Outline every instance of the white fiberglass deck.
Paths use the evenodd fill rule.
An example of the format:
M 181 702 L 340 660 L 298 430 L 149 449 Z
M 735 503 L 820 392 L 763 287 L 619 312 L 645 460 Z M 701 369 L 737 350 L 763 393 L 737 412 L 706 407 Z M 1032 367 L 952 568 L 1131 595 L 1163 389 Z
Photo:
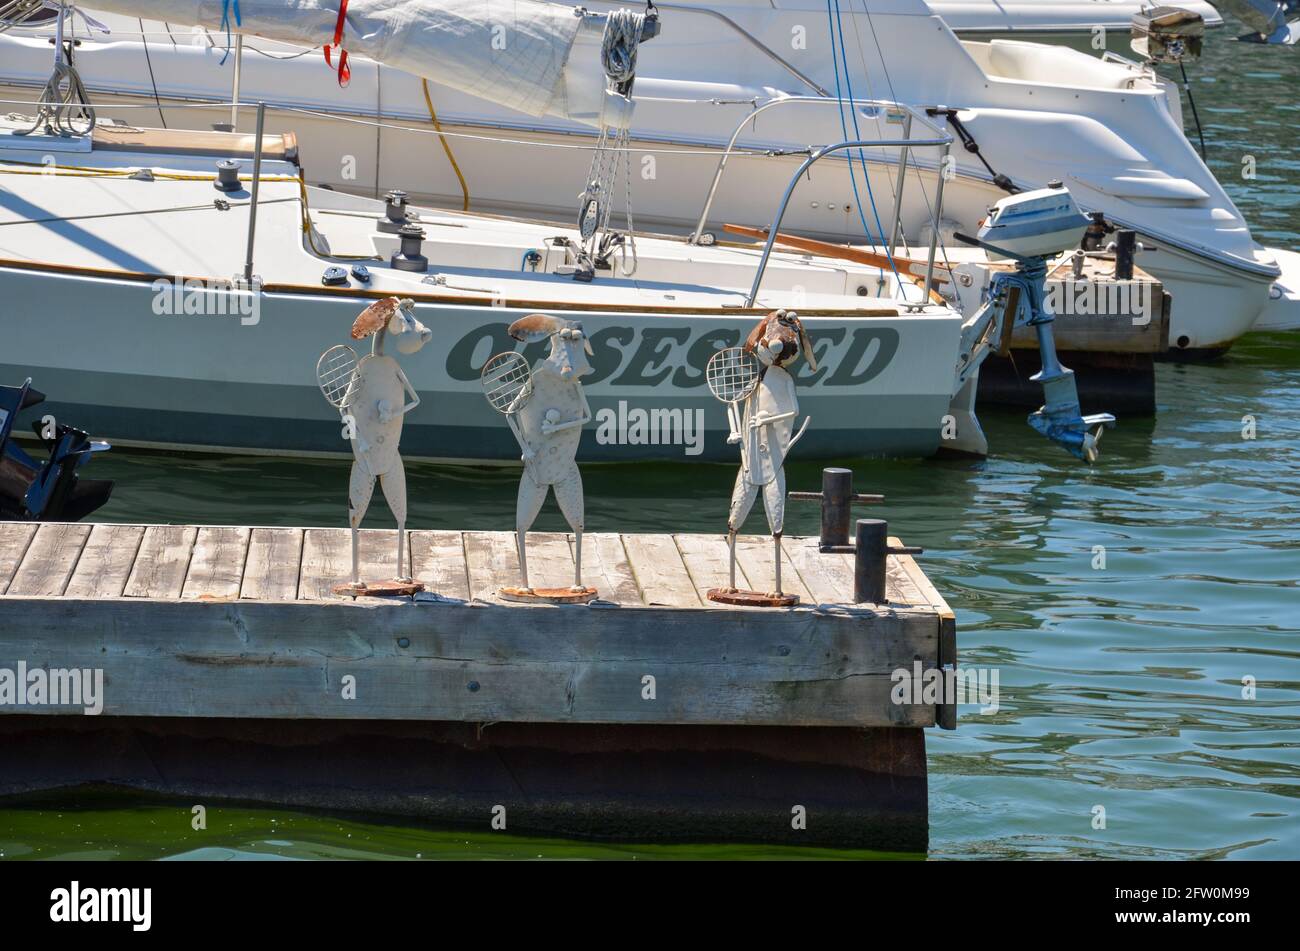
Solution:
M 426 233 L 422 251 L 430 261 L 427 273 L 392 270 L 387 263 L 400 244 L 398 236 L 376 230 L 383 204 L 321 189 L 303 189 L 296 166 L 286 161 L 264 161 L 257 212 L 254 272 L 268 285 L 319 285 L 326 266 L 363 262 L 374 276 L 367 286 L 349 278 L 351 287 L 398 294 L 458 297 L 655 310 L 743 308 L 760 256 L 755 248 L 727 246 L 699 247 L 674 238 L 637 238 L 635 274 L 622 277 L 623 257 L 614 256 L 614 271 L 599 271 L 591 285 L 554 272 L 567 260 L 558 238 L 580 241 L 577 231 L 552 224 L 424 210 L 417 220 Z M 61 153 L 53 167 L 45 163 L 40 141 L 29 151 L 10 143 L 0 153 L 0 260 L 48 266 L 227 281 L 242 272 L 246 251 L 252 162 L 241 162 L 242 191 L 226 193 L 214 189 L 215 157 L 123 152 Z M 804 255 L 776 253 L 768 265 L 756 307 L 892 315 L 900 311 L 892 298 L 898 283 L 888 271 Z M 314 252 L 303 233 L 304 198 L 317 235 Z M 535 272 L 523 262 L 531 250 L 542 256 Z M 907 284 L 908 299 L 920 300 L 920 288 Z

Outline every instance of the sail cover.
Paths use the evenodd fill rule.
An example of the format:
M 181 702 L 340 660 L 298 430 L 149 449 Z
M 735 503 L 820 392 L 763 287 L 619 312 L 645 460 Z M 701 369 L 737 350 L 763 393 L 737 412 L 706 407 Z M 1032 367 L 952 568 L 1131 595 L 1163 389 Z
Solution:
M 341 47 L 349 52 L 534 116 L 553 115 L 590 123 L 597 121 L 604 92 L 604 73 L 599 59 L 603 19 L 581 13 L 576 7 L 533 0 L 346 0 Z M 241 33 L 311 47 L 333 44 L 341 0 L 95 0 L 94 8 L 130 16 Z M 569 60 L 579 34 L 586 34 L 579 56 Z

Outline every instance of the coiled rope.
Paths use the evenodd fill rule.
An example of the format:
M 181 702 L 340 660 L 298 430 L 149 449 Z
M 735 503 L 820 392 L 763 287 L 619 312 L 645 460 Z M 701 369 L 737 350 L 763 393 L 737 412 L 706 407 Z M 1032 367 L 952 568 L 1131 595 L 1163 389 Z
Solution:
M 647 15 L 620 8 L 607 13 L 601 45 L 601 62 L 607 78 L 607 89 L 601 112 L 598 137 L 587 179 L 587 186 L 580 198 L 579 229 L 583 239 L 583 250 L 589 264 L 605 263 L 616 248 L 621 249 L 620 273 L 627 278 L 636 272 L 637 258 L 631 200 L 630 121 L 632 111 L 631 90 L 634 82 L 638 48 L 644 32 Z M 624 182 L 624 209 L 627 230 L 621 235 L 608 230 L 613 206 L 613 194 L 620 174 Z M 617 112 L 611 119 L 611 107 Z

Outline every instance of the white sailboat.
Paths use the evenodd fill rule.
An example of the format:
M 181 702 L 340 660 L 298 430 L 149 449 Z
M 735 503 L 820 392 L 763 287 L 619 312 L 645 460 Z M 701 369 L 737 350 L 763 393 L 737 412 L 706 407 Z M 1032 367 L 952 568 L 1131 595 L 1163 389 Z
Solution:
M 987 317 L 968 319 L 906 276 L 833 259 L 611 231 L 599 214 L 593 228 L 562 229 L 552 224 L 458 212 L 412 212 L 400 194 L 382 202 L 306 185 L 302 152 L 291 136 L 265 133 L 261 106 L 256 136 L 102 124 L 89 130 L 89 112 L 61 102 L 37 120 L 12 115 L 0 120 L 0 301 L 6 318 L 0 377 L 38 375 L 61 400 L 47 407 L 125 445 L 305 454 L 347 452 L 339 421 L 323 413 L 312 370 L 314 354 L 339 341 L 357 312 L 378 297 L 408 297 L 435 338 L 405 369 L 423 400 L 406 424 L 402 447 L 409 455 L 447 460 L 510 460 L 518 450 L 479 392 L 479 372 L 490 355 L 515 346 L 505 334 L 510 322 L 535 310 L 581 321 L 593 349 L 586 387 L 595 417 L 583 453 L 591 460 L 728 456 L 724 413 L 708 392 L 703 368 L 719 348 L 740 344 L 757 320 L 776 309 L 798 310 L 813 342 L 818 369 L 800 371 L 801 405 L 819 421 L 800 448 L 810 456 L 929 455 L 942 449 L 981 454 L 987 447 L 972 407 L 979 368 L 995 336 Z M 881 103 L 912 118 L 909 150 L 947 149 L 952 138 L 924 114 Z M 1090 435 L 1061 430 L 1059 414 L 1034 425 L 1078 455 L 1091 451 Z M 617 64 L 628 65 L 604 29 L 602 90 L 619 99 Z M 570 50 L 551 74 L 556 90 L 580 67 Z M 831 145 L 822 152 L 889 146 L 883 139 Z M 617 179 L 598 175 L 589 189 L 603 201 Z M 490 92 L 501 98 L 516 96 L 508 76 Z M 776 215 L 778 222 L 801 178 L 794 178 Z
M 1169 345 L 1188 356 L 1218 354 L 1257 323 L 1282 328 L 1300 325 L 1300 254 L 1259 246 L 1236 208 L 1183 135 L 1178 90 L 1141 64 L 1018 41 L 961 42 L 922 0 L 878 0 L 867 7 L 845 0 L 837 17 L 822 0 L 738 0 L 712 5 L 687 1 L 664 5 L 663 33 L 641 53 L 631 146 L 641 152 L 646 223 L 679 232 L 694 227 L 709 195 L 709 171 L 730 139 L 738 146 L 712 199 L 705 230 L 720 232 L 721 223 L 768 224 L 769 203 L 810 145 L 888 131 L 890 114 L 838 108 L 848 96 L 899 100 L 922 108 L 949 107 L 979 152 L 954 149 L 945 203 L 944 233 L 973 229 L 1003 192 L 997 182 L 1028 189 L 1062 179 L 1084 209 L 1141 234 L 1140 265 L 1161 280 L 1174 297 Z M 241 90 L 281 107 L 270 116 L 272 130 L 293 130 L 308 155 L 310 181 L 375 196 L 396 185 L 423 201 L 571 220 L 580 183 L 571 161 L 574 151 L 591 147 L 583 118 L 529 115 L 446 85 L 424 85 L 416 75 L 353 56 L 351 84 L 340 90 L 320 54 L 249 37 L 242 59 Z M 197 129 L 228 121 L 233 65 L 214 5 L 198 34 L 145 19 L 145 36 L 86 35 L 77 53 L 80 72 L 103 114 L 139 124 L 149 112 L 124 106 L 154 104 L 168 123 Z M 875 194 L 892 194 L 898 156 L 877 149 L 855 159 L 825 162 L 786 220 L 788 230 L 881 246 L 894 232 L 892 209 L 871 201 Z M 45 79 L 46 38 L 16 34 L 0 37 L 0 96 L 19 96 Z M 900 248 L 924 247 L 939 158 L 916 155 L 908 166 L 925 187 L 908 191 L 898 211 Z M 101 6 L 174 17 L 176 5 L 104 2 Z M 301 28 L 302 42 L 329 42 L 332 26 Z M 526 144 L 517 161 L 501 162 L 500 139 Z M 429 122 L 434 110 L 444 136 L 440 145 Z

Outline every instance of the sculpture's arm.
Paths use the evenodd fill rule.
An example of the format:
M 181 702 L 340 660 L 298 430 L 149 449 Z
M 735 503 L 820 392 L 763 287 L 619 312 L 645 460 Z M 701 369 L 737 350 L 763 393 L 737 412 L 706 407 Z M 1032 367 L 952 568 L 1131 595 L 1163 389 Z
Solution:
M 581 409 L 578 418 L 564 422 L 556 423 L 542 423 L 542 433 L 549 435 L 560 431 L 583 426 L 593 418 L 584 390 L 579 385 L 579 393 L 581 400 Z
M 513 413 L 506 413 L 506 419 L 508 424 L 522 450 L 521 461 L 527 462 L 532 460 L 536 454 L 528 445 L 522 432 L 520 429 Z

